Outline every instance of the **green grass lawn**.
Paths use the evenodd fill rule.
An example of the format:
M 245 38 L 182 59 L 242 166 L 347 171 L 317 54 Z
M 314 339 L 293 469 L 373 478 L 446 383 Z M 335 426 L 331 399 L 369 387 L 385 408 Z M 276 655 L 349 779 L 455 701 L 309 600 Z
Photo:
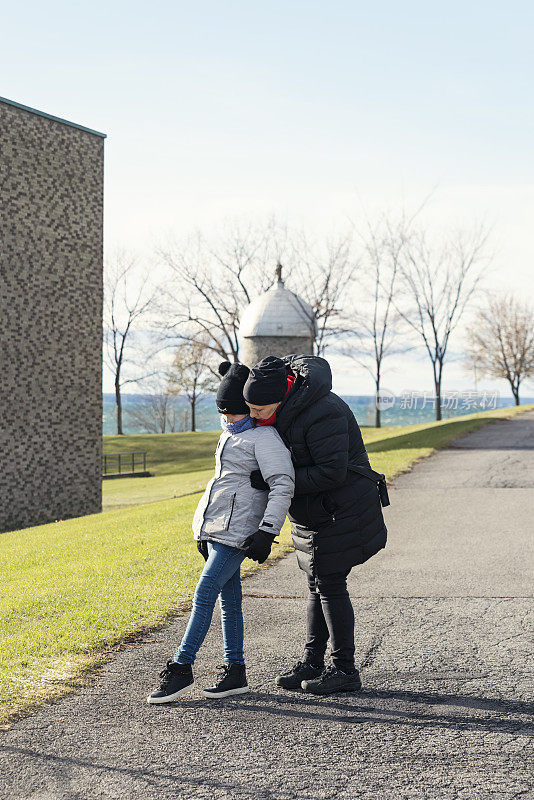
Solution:
M 201 490 L 212 473 L 213 453 L 219 432 L 127 437 L 105 437 L 106 450 L 147 449 L 153 460 L 150 467 L 158 477 L 104 481 L 108 502 L 122 507 L 87 516 L 0 534 L 0 578 L 4 590 L 0 598 L 0 720 L 31 708 L 46 699 L 65 694 L 83 683 L 86 670 L 109 658 L 115 647 L 168 619 L 175 611 L 188 608 L 203 563 L 191 535 L 191 519 Z M 443 422 L 363 431 L 373 467 L 392 477 L 462 433 L 534 407 L 530 406 L 486 412 Z M 273 558 L 290 548 L 287 523 Z M 245 572 L 259 569 L 256 563 L 245 561 Z
M 143 478 L 137 478 L 107 479 L 103 481 L 102 489 L 103 493 L 103 510 L 110 510 L 184 496 L 201 491 L 205 488 L 207 482 L 213 473 L 213 465 L 208 469 L 204 470 Z
M 117 453 L 135 450 L 147 450 L 147 469 L 157 476 L 200 471 L 213 468 L 213 456 L 221 431 L 217 431 L 113 436 L 107 435 L 103 437 L 104 451 L 109 453 L 113 452 Z
M 209 431 L 209 432 L 154 434 L 118 436 L 103 436 L 103 453 L 115 453 L 142 450 L 147 451 L 147 469 L 155 477 L 145 478 L 133 478 L 107 479 L 103 481 L 103 510 L 115 509 L 178 497 L 203 490 L 213 471 L 215 450 L 221 431 Z

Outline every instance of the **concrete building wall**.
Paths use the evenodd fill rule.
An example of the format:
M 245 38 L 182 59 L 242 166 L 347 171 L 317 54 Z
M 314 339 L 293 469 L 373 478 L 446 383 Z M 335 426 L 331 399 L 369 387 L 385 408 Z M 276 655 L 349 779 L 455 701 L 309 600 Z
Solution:
M 102 407 L 102 319 L 103 291 L 102 239 L 103 189 L 103 136 L 0 101 L 0 236 L 0 531 L 101 511 Z
M 264 357 L 271 355 L 280 357 L 294 353 L 303 354 L 313 354 L 313 349 L 311 337 L 256 336 L 258 337 L 242 337 L 240 348 L 240 361 L 249 367 L 251 367 Z

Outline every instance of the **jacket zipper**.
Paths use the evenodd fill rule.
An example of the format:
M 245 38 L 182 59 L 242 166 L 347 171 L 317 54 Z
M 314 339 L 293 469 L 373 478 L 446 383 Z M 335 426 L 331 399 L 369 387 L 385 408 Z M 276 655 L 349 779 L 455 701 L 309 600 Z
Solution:
M 230 513 L 227 524 L 226 525 L 224 529 L 229 530 L 231 520 L 234 508 L 234 505 L 236 497 L 236 493 L 234 493 L 232 497 L 232 500 Z

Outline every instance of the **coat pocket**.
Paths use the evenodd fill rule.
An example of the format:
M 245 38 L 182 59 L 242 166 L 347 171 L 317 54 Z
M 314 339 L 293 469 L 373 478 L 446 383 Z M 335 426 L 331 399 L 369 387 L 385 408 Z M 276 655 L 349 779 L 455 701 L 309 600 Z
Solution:
M 320 496 L 320 503 L 321 509 L 327 519 L 336 520 L 336 514 L 338 507 L 327 493 L 322 493 Z
M 236 493 L 228 494 L 228 492 L 223 490 L 213 494 L 208 504 L 204 514 L 204 518 L 203 529 L 205 533 L 218 533 L 228 530 L 234 509 Z
M 308 501 L 308 518 L 311 522 L 312 526 L 324 525 L 330 522 L 335 522 L 336 516 L 337 506 L 330 497 L 328 493 L 321 492 L 313 495 L 307 495 Z
M 294 496 L 289 509 L 289 517 L 291 522 L 313 529 L 332 521 L 336 512 L 337 506 L 326 493 L 318 493 Z

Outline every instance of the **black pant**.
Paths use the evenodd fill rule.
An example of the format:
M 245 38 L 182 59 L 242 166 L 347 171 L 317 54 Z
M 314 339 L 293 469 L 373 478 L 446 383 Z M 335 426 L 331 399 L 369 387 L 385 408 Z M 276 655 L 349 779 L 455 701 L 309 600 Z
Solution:
M 304 660 L 319 665 L 323 664 L 328 640 L 330 637 L 332 661 L 335 667 L 344 671 L 354 670 L 354 613 L 347 588 L 346 579 L 351 569 L 345 571 L 317 577 L 307 576 L 310 591 L 307 609 L 307 631 L 304 655 Z

